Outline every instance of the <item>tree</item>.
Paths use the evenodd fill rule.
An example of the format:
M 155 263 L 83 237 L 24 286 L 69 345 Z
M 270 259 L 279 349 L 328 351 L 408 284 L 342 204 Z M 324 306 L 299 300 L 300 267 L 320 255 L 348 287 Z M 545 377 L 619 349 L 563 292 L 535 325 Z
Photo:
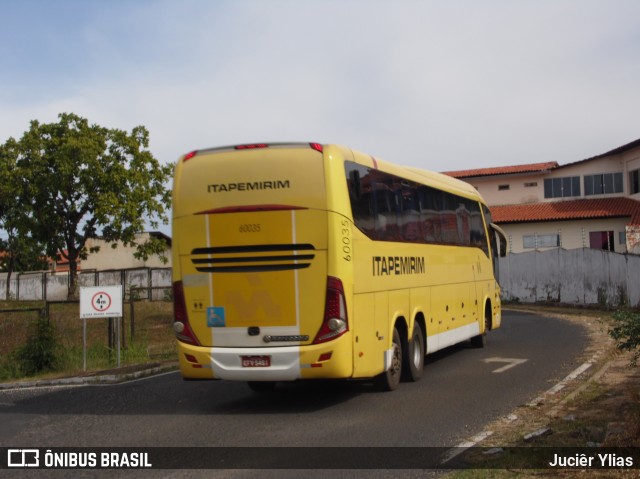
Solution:
M 0 238 L 0 270 L 7 273 L 5 298 L 10 299 L 10 282 L 13 272 L 20 272 L 47 269 L 47 264 L 44 245 L 30 235 L 32 220 L 27 208 L 22 207 L 19 200 L 20 182 L 16 167 L 17 155 L 17 143 L 11 138 L 5 144 L 0 146 L 0 207 L 0 230 L 4 231 L 4 238 Z
M 171 193 L 166 185 L 173 169 L 169 165 L 161 166 L 148 149 L 149 133 L 144 126 L 136 126 L 130 133 L 117 129 L 109 129 L 93 124 L 75 114 L 62 113 L 57 123 L 41 124 L 37 121 L 32 121 L 28 130 L 17 143 L 18 158 L 16 164 L 20 183 L 20 196 L 22 205 L 28 208 L 33 219 L 31 235 L 46 244 L 46 253 L 53 258 L 61 256 L 68 260 L 70 269 L 69 298 L 77 298 L 78 261 L 87 257 L 86 243 L 88 239 L 99 237 L 113 244 L 120 241 L 126 245 L 137 247 L 136 257 L 146 259 L 153 254 L 158 254 L 166 261 L 164 254 L 166 244 L 154 238 L 141 245 L 136 242 L 136 234 L 143 231 L 146 219 L 154 229 L 161 221 L 166 225 Z

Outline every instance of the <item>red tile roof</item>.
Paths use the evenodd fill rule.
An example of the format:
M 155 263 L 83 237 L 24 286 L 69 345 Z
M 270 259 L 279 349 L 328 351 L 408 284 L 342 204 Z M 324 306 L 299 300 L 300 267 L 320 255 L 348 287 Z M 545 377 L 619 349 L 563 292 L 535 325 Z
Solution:
M 543 221 L 611 218 L 620 217 L 630 217 L 630 224 L 640 224 L 640 202 L 627 198 L 615 197 L 611 198 L 585 199 L 553 202 L 545 202 L 526 204 L 495 206 L 490 207 L 493 221 L 498 224 L 503 223 L 513 223 Z
M 467 178 L 476 177 L 515 174 L 522 173 L 541 172 L 556 168 L 559 166 L 557 162 L 545 162 L 543 163 L 537 163 L 520 165 L 474 169 L 444 172 L 444 174 L 457 178 Z

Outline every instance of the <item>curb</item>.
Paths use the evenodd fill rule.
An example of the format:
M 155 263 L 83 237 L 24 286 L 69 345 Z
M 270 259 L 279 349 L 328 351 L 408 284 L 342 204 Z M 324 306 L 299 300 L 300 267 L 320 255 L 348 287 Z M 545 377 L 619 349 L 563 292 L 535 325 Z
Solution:
M 170 364 L 155 366 L 138 370 L 136 371 L 118 374 L 117 372 L 99 375 L 74 377 L 53 379 L 46 379 L 8 383 L 0 383 L 0 391 L 15 389 L 21 389 L 39 387 L 64 386 L 94 385 L 99 384 L 116 384 L 170 372 L 174 371 L 178 369 L 177 363 L 170 363 Z

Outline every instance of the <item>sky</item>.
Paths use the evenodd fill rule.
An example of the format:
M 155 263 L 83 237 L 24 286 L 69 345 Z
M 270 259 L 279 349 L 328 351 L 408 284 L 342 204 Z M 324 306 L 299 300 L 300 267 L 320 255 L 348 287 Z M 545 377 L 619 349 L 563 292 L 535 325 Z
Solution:
M 163 163 L 174 163 L 179 155 L 195 149 L 251 142 L 302 141 L 342 144 L 392 162 L 441 171 L 552 161 L 562 164 L 589 158 L 640 138 L 637 120 L 640 107 L 640 2 L 633 0 L 373 0 L 0 0 L 0 142 L 20 137 L 31 121 L 56 122 L 58 113 L 73 112 L 101 126 L 128 130 L 142 124 L 150 131 L 150 151 Z

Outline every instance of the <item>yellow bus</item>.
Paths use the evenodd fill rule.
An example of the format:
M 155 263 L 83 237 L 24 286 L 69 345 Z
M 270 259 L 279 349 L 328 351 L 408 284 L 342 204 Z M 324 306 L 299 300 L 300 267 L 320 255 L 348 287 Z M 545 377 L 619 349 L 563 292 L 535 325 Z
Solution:
M 313 143 L 266 143 L 197 150 L 181 157 L 176 165 L 173 194 L 173 257 L 174 329 L 177 337 L 180 371 L 184 379 L 220 379 L 246 381 L 255 390 L 268 390 L 280 381 L 339 378 L 372 379 L 383 390 L 394 390 L 402 379 L 416 382 L 422 374 L 425 355 L 465 340 L 483 347 L 486 333 L 501 325 L 500 289 L 496 277 L 498 255 L 506 252 L 504 233 L 491 222 L 490 211 L 474 187 L 444 175 L 412 168 L 403 168 L 342 146 Z

